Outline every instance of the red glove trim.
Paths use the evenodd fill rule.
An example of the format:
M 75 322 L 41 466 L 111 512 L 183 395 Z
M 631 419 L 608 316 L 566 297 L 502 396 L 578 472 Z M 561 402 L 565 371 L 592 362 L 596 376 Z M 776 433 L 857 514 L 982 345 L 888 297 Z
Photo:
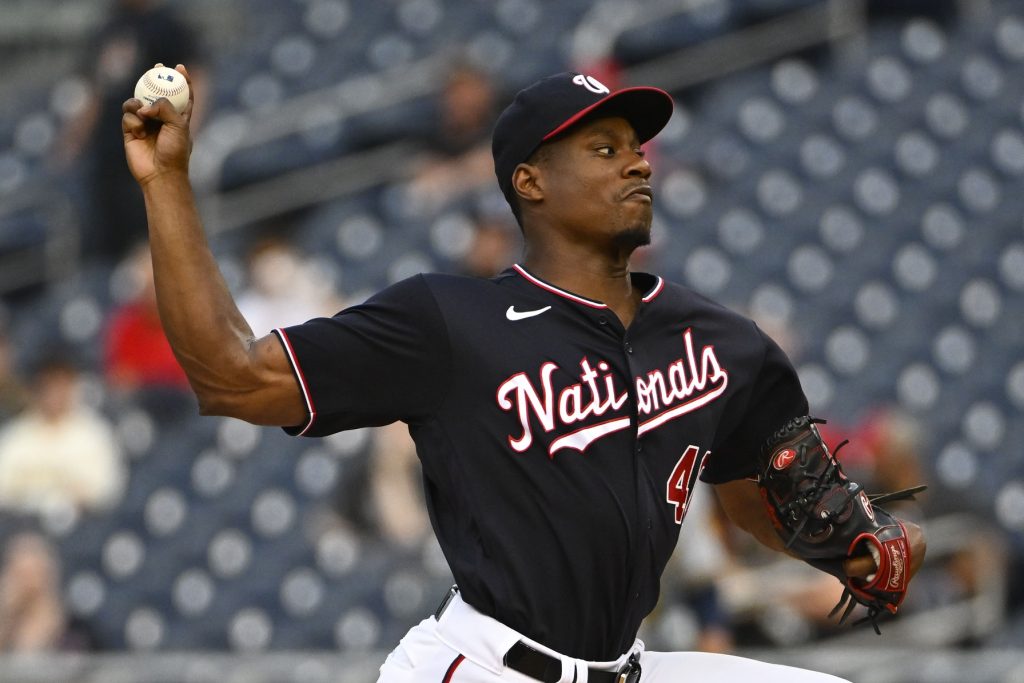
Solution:
M 869 542 L 877 549 L 879 557 L 878 566 L 874 577 L 869 583 L 850 578 L 849 587 L 858 597 L 868 601 L 880 600 L 890 612 L 895 613 L 905 597 L 909 582 L 911 559 L 911 553 L 906 529 L 900 520 L 893 518 L 900 531 L 899 535 L 883 541 L 878 539 L 877 534 L 882 534 L 891 527 L 882 527 L 876 534 L 864 533 L 857 536 L 849 546 L 848 555 L 852 555 L 861 542 Z M 882 597 L 883 593 L 892 595 L 888 602 Z

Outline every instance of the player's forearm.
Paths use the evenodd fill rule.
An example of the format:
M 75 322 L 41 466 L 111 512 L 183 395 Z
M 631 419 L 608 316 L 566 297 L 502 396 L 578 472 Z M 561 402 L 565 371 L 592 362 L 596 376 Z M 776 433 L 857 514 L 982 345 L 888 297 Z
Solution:
M 207 243 L 190 184 L 183 173 L 163 175 L 143 185 L 147 213 L 159 312 L 166 335 L 199 400 L 202 412 L 217 412 L 216 404 L 219 394 L 243 391 L 248 365 L 248 351 L 254 339 L 252 331 L 238 310 Z
M 720 502 L 729 519 L 737 526 L 753 536 L 762 544 L 773 550 L 789 554 L 783 541 L 776 531 L 767 515 L 755 482 L 744 479 L 714 486 Z

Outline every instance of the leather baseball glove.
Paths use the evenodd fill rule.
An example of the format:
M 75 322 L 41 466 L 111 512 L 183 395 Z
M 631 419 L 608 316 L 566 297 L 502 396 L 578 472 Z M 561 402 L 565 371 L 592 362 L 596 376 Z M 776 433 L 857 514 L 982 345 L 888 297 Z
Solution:
M 758 485 L 772 522 L 789 552 L 819 569 L 836 576 L 845 587 L 842 597 L 829 616 L 833 616 L 843 610 L 839 622 L 844 623 L 858 604 L 867 606 L 867 615 L 854 624 L 869 622 L 879 634 L 878 615 L 896 613 L 906 594 L 910 577 L 911 547 L 906 529 L 901 521 L 876 504 L 911 497 L 927 487 L 921 486 L 881 496 L 867 496 L 861 485 L 849 479 L 822 439 L 815 425 L 825 421 L 806 416 L 792 419 L 768 439 L 762 450 L 761 472 Z M 847 576 L 844 560 L 870 554 L 878 569 L 866 578 Z

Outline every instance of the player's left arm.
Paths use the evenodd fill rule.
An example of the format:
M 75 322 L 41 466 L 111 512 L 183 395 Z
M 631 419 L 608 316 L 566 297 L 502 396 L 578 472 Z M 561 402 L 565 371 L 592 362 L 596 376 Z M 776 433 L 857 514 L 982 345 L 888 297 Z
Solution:
M 798 557 L 796 553 L 786 549 L 785 544 L 773 525 L 759 491 L 757 481 L 750 479 L 741 479 L 715 485 L 715 490 L 721 505 L 732 523 L 752 535 L 764 545 L 774 550 Z M 926 541 L 920 525 L 901 519 L 906 529 L 911 547 L 911 577 L 917 572 L 925 557 Z M 869 554 L 847 559 L 844 564 L 846 575 L 854 577 L 866 577 L 875 571 L 877 565 Z

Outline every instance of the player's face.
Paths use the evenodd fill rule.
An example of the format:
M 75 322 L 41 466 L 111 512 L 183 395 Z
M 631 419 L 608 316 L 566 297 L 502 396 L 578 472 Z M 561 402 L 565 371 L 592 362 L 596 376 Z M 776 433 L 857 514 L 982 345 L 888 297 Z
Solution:
M 653 196 L 649 183 L 652 168 L 645 159 L 636 132 L 626 119 L 619 117 L 606 117 L 583 122 L 564 137 L 554 142 L 544 173 L 545 208 L 553 213 L 557 224 L 573 232 L 598 238 L 605 238 L 630 249 L 649 243 Z

